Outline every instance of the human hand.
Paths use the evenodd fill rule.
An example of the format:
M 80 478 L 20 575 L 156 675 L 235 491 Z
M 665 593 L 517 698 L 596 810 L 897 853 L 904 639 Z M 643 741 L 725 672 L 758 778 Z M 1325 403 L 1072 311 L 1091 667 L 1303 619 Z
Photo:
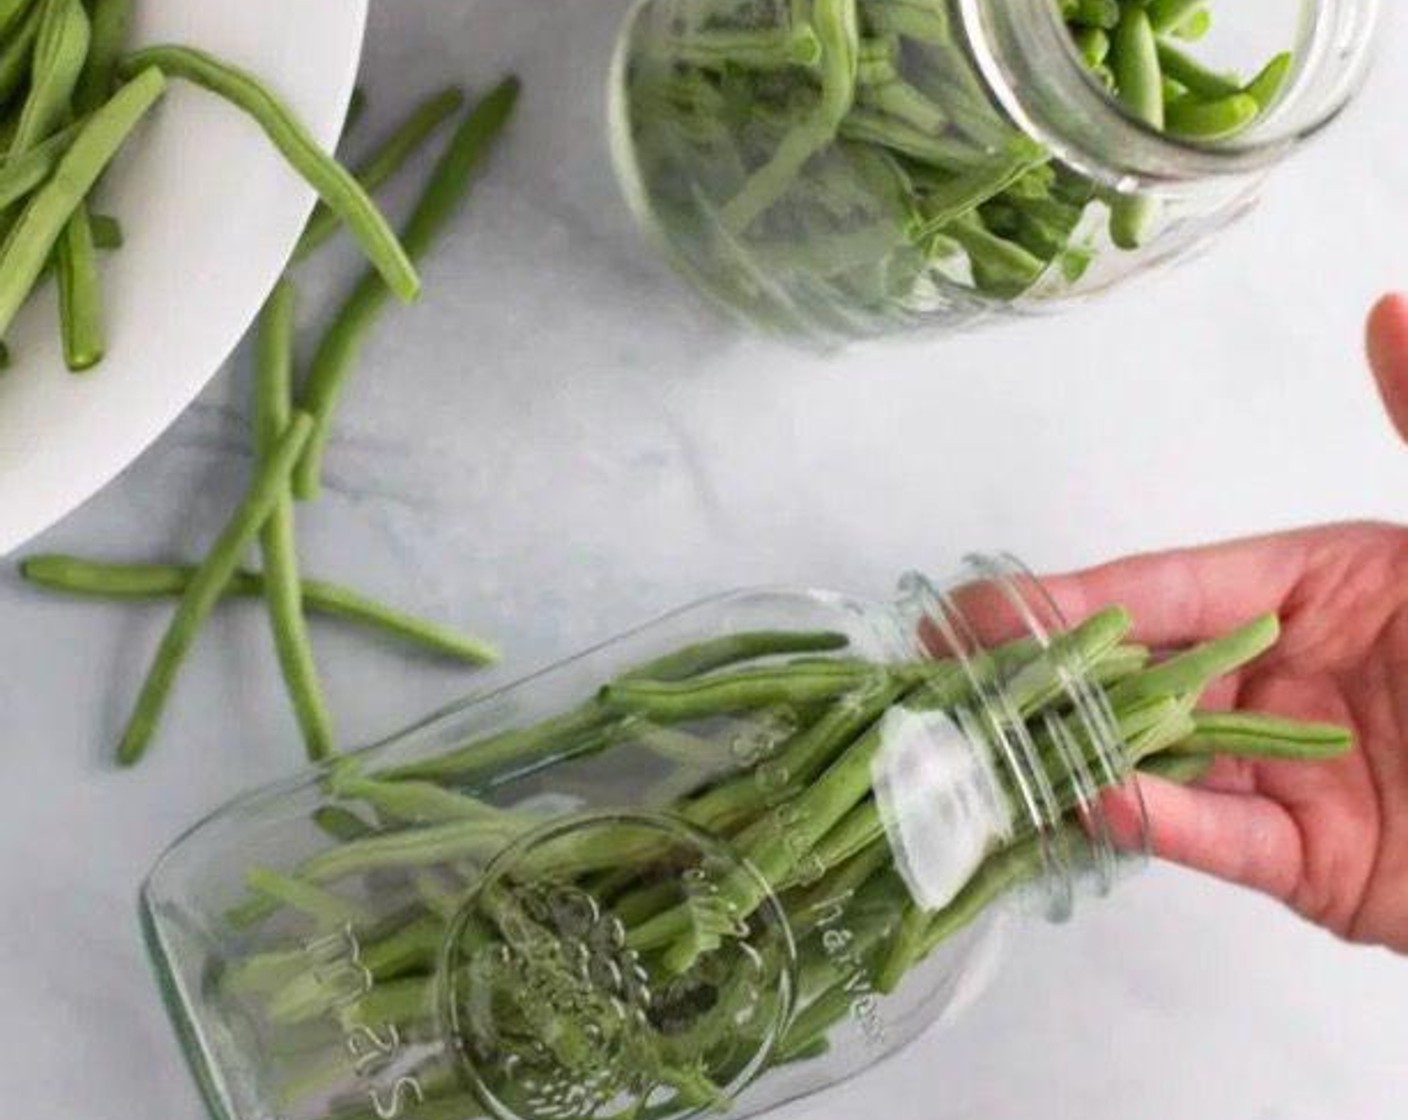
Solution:
M 1282 618 L 1283 640 L 1271 653 L 1209 693 L 1208 704 L 1344 724 L 1354 730 L 1358 749 L 1340 760 L 1312 764 L 1224 759 L 1194 788 L 1141 777 L 1154 850 L 1166 858 L 1270 894 L 1340 937 L 1408 952 L 1408 528 L 1379 524 L 1346 524 L 1129 559 L 1050 581 L 1050 588 L 1069 617 L 1082 617 L 1108 602 L 1126 604 L 1139 622 L 1134 639 L 1156 647 L 1176 647 L 1208 639 L 1265 612 Z M 1368 325 L 1370 361 L 1389 415 L 1408 441 L 1408 297 L 1388 297 L 1375 308 Z

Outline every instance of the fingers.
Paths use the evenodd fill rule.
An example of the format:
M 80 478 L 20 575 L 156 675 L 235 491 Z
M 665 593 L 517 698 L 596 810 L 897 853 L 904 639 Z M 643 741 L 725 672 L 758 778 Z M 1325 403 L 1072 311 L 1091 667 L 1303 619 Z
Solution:
M 1278 613 L 1306 569 L 1311 547 L 1320 529 L 1132 557 L 1074 574 L 1052 577 L 1044 582 L 1062 611 L 1075 621 L 1107 604 L 1121 604 L 1130 609 L 1136 619 L 1133 639 L 1157 647 L 1180 646 L 1216 637 L 1264 613 Z
M 1290 900 L 1303 876 L 1304 856 L 1300 832 L 1287 810 L 1269 799 L 1253 794 L 1215 791 L 1196 787 L 1186 787 L 1141 775 L 1139 782 L 1148 816 L 1149 838 L 1154 853 L 1162 858 L 1285 901 Z
M 1392 294 L 1382 298 L 1371 311 L 1367 326 L 1367 349 L 1370 364 L 1386 409 L 1400 436 L 1408 441 L 1408 295 Z

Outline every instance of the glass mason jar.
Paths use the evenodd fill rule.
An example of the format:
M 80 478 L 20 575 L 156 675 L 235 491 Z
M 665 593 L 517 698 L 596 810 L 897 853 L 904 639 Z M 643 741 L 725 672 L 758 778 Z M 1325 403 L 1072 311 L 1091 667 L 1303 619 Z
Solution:
M 1105 684 L 1130 669 L 1123 611 L 1106 611 L 1070 629 L 1034 579 L 1010 559 L 975 559 L 947 586 L 907 576 L 893 604 L 813 590 L 745 591 L 705 601 L 505 689 L 466 702 L 391 740 L 232 803 L 192 830 L 163 856 L 142 892 L 142 922 L 168 1005 L 213 1115 L 220 1120 L 471 1120 L 617 1120 L 756 1113 L 861 1071 L 936 1022 L 954 1020 L 994 970 L 1005 934 L 1025 918 L 1066 919 L 1081 896 L 1102 894 L 1144 853 L 1144 819 L 1131 770 L 1153 727 L 1133 728 L 1107 704 Z
M 1049 0 L 641 0 L 623 31 L 611 84 L 611 133 L 618 176 L 638 220 L 687 276 L 728 310 L 772 331 L 825 344 L 925 327 L 958 328 L 997 314 L 1033 313 L 1083 298 L 1202 247 L 1251 206 L 1267 173 L 1335 117 L 1358 88 L 1373 41 L 1379 0 L 1262 0 L 1207 4 L 1213 30 L 1192 47 L 1178 41 L 1207 29 L 1201 19 L 1169 28 L 1161 49 L 1170 131 L 1150 127 L 1125 109 L 1100 76 L 1108 35 L 1096 31 L 1080 49 L 1062 14 L 1079 5 Z M 1220 102 L 1212 120 L 1186 112 L 1178 132 L 1177 100 Z M 1164 10 L 1188 12 L 1191 5 L 1164 0 Z

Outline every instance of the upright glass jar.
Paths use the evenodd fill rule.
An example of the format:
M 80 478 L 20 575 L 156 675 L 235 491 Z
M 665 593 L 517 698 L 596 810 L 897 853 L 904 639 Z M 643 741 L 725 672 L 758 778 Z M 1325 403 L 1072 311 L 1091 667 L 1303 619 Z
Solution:
M 392 740 L 233 803 L 188 833 L 160 861 L 141 896 L 144 927 L 173 1019 L 217 1120 L 429 1119 L 616 1120 L 755 1113 L 860 1071 L 938 1021 L 951 1022 L 982 988 L 1015 917 L 1068 918 L 1080 895 L 1106 893 L 1127 861 L 1140 862 L 1145 828 L 1131 769 L 1159 728 L 1147 719 L 1136 729 L 1107 705 L 1105 684 L 1131 667 L 1124 612 L 1106 611 L 1070 629 L 1036 582 L 1010 559 L 976 559 L 946 588 L 911 575 L 892 605 L 818 591 L 748 591 L 705 601 L 506 689 L 467 702 Z
M 1340 112 L 1358 86 L 1373 40 L 1379 0 L 1211 0 L 1212 32 L 1193 49 L 1179 39 L 1205 30 L 1196 5 L 1163 0 L 1149 10 L 1193 16 L 1159 36 L 1169 130 L 1146 124 L 1119 102 L 1101 76 L 1110 35 L 1094 26 L 1079 46 L 1066 20 L 1081 9 L 1120 11 L 1113 1 L 994 0 L 642 0 L 622 33 L 612 85 L 612 138 L 619 176 L 638 219 L 683 271 L 727 309 L 771 330 L 826 344 L 924 327 L 957 328 L 997 314 L 1029 314 L 1088 296 L 1203 246 L 1251 206 L 1266 174 Z

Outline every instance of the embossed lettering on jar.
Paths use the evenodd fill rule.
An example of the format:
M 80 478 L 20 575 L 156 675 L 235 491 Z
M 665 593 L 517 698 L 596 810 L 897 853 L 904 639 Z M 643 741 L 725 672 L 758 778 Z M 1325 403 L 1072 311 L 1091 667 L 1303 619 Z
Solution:
M 1068 917 L 1081 893 L 1104 893 L 1141 849 L 1137 792 L 1126 782 L 1135 760 L 1101 683 L 1142 666 L 1148 651 L 1124 644 L 1129 617 L 1115 609 L 1068 628 L 1032 579 L 1008 561 L 977 560 L 947 588 L 912 576 L 893 605 L 815 591 L 750 591 L 708 600 L 533 678 L 450 711 L 395 739 L 233 804 L 193 830 L 164 857 L 143 891 L 144 928 L 182 1038 L 216 1120 L 619 1120 L 755 1113 L 864 1069 L 937 1021 L 951 1022 L 980 990 L 1014 917 Z M 1104 805 L 1118 796 L 1127 818 L 1118 856 Z M 1164 709 L 1141 702 L 1130 710 L 1145 723 Z

